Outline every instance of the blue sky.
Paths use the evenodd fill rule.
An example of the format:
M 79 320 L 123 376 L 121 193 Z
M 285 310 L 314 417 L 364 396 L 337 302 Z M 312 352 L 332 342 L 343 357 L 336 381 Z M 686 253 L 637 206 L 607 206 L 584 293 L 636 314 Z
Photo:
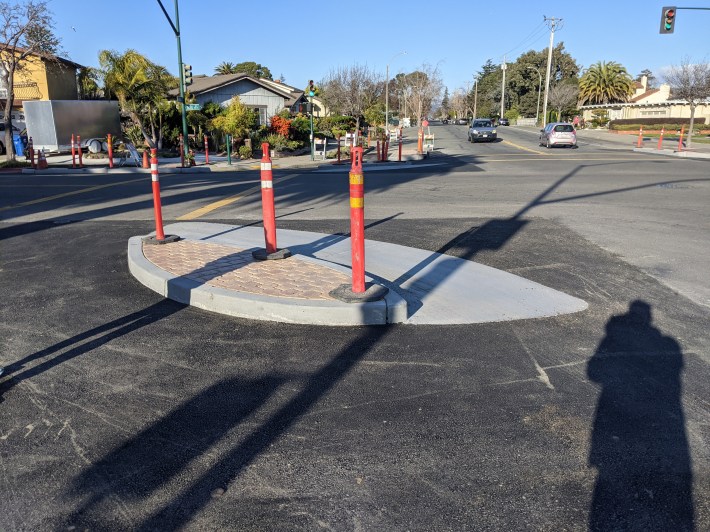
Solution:
M 288 84 L 301 88 L 311 79 L 320 80 L 336 67 L 364 64 L 384 75 L 389 62 L 391 77 L 400 72 L 410 72 L 424 63 L 436 66 L 450 91 L 463 87 L 489 58 L 498 64 L 506 53 L 510 62 L 529 49 L 542 50 L 549 44 L 549 31 L 543 23 L 543 16 L 563 18 L 562 28 L 555 32 L 555 45 L 561 41 L 583 69 L 600 60 L 621 62 L 634 77 L 646 67 L 656 73 L 688 56 L 693 61 L 708 60 L 708 32 L 710 11 L 678 11 L 674 35 L 658 34 L 662 6 L 671 3 L 652 0 L 545 1 L 513 0 L 486 1 L 474 0 L 393 0 L 382 2 L 288 2 L 281 0 L 242 3 L 234 0 L 179 0 L 183 61 L 192 65 L 194 74 L 212 74 L 220 62 L 254 61 L 268 67 L 276 79 L 282 74 Z M 176 39 L 156 0 L 91 0 L 49 0 L 55 23 L 55 33 L 61 38 L 66 57 L 85 66 L 98 66 L 98 52 L 103 49 L 122 51 L 133 48 L 177 75 L 178 71 Z M 710 0 L 690 0 L 679 5 L 710 8 Z M 172 16 L 175 0 L 163 0 L 163 4 Z M 403 50 L 408 54 L 393 57 Z

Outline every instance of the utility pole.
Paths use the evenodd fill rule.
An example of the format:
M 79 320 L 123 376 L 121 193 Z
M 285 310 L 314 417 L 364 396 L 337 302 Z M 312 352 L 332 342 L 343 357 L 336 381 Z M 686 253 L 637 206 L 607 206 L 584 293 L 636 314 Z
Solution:
M 501 105 L 500 118 L 504 118 L 505 104 L 505 82 L 507 65 L 506 62 L 506 58 L 504 55 L 503 61 L 501 66 L 502 70 L 502 86 L 501 101 Z
M 547 123 L 547 107 L 550 81 L 554 33 L 556 28 L 562 24 L 562 18 L 546 17 L 543 19 L 547 22 L 550 29 L 550 39 L 548 51 L 548 55 L 546 75 L 544 100 L 543 109 L 543 128 Z

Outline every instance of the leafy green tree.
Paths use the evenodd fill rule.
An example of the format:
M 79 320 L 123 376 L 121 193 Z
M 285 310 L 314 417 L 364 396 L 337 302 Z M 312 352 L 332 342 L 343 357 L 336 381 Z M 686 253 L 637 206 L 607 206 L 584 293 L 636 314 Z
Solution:
M 7 90 L 4 109 L 5 143 L 8 159 L 15 159 L 15 154 L 11 126 L 12 108 L 14 104 L 14 88 L 15 74 L 31 67 L 26 60 L 31 57 L 42 53 L 44 60 L 57 63 L 60 41 L 53 33 L 53 22 L 52 15 L 48 8 L 48 2 L 29 0 L 22 3 L 0 1 L 0 67 L 0 79 Z
M 645 69 L 640 72 L 635 81 L 640 82 L 643 76 L 647 76 L 647 89 L 652 89 L 655 84 L 656 78 L 653 73 L 650 69 Z
M 372 126 L 376 126 L 384 124 L 385 118 L 385 110 L 384 106 L 382 102 L 376 102 L 373 104 L 364 111 L 364 116 L 365 120 L 368 124 Z
M 602 104 L 627 101 L 634 91 L 634 83 L 626 68 L 616 62 L 606 62 L 600 61 L 591 66 L 582 76 L 579 83 L 580 93 L 580 104 L 588 103 L 593 104 Z
M 246 138 L 257 122 L 257 118 L 254 112 L 240 101 L 238 96 L 234 96 L 224 114 L 217 116 L 211 120 L 211 127 L 223 133 L 231 135 L 237 141 Z
M 267 67 L 252 61 L 248 62 L 243 62 L 236 64 L 234 68 L 236 73 L 245 73 L 250 76 L 258 78 L 263 78 L 269 80 L 274 80 L 270 71 Z
M 87 100 L 102 99 L 102 92 L 99 86 L 101 72 L 97 69 L 90 67 L 85 67 L 80 69 L 77 75 L 77 82 L 79 90 L 79 98 Z

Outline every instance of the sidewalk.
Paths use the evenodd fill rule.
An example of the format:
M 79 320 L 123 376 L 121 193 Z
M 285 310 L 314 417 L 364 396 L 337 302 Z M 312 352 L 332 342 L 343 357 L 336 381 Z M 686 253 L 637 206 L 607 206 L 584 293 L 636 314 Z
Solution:
M 119 167 L 119 158 L 114 158 L 114 168 L 109 168 L 108 158 L 98 159 L 83 157 L 83 168 L 78 168 L 78 157 L 75 162 L 76 168 L 72 167 L 72 154 L 57 154 L 47 157 L 49 167 L 44 170 L 36 170 L 29 168 L 16 169 L 23 174 L 86 173 L 150 173 L 150 168 L 136 167 L 132 159 L 127 159 L 123 165 Z M 205 153 L 195 153 L 196 166 L 182 168 L 179 157 L 159 159 L 159 170 L 164 173 L 194 173 L 228 171 L 260 170 L 260 159 L 256 158 L 244 160 L 233 157 L 230 164 L 226 156 L 209 154 L 209 165 L 205 164 Z M 312 161 L 310 153 L 300 155 L 288 156 L 277 156 L 272 159 L 272 168 L 311 168 L 323 165 L 336 165 L 338 160 L 314 156 Z M 398 162 L 398 145 L 390 146 L 388 163 L 376 162 L 376 147 L 365 148 L 363 164 L 393 164 Z M 425 159 L 427 154 L 417 154 L 415 137 L 414 141 L 405 138 L 402 153 L 402 164 Z M 349 164 L 349 160 L 343 152 L 340 165 L 345 166 Z M 24 161 L 24 157 L 17 157 L 19 161 Z

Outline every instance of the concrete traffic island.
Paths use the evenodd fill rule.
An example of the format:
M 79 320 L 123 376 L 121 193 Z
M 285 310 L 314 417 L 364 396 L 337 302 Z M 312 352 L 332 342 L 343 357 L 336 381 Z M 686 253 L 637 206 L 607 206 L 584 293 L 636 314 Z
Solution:
M 179 241 L 159 246 L 143 245 L 145 235 L 135 236 L 128 241 L 128 263 L 132 275 L 147 287 L 170 299 L 211 311 L 242 318 L 292 323 L 343 326 L 399 323 L 414 324 L 456 324 L 504 321 L 552 316 L 582 311 L 588 307 L 586 302 L 512 274 L 455 257 L 378 241 L 366 241 L 366 283 L 382 294 L 381 299 L 344 301 L 332 296 L 331 292 L 348 284 L 351 278 L 350 261 L 350 239 L 343 236 L 279 229 L 279 243 L 291 251 L 292 256 L 283 260 L 257 261 L 251 252 L 264 246 L 263 228 L 199 222 L 182 222 L 166 226 L 165 231 L 181 237 Z

